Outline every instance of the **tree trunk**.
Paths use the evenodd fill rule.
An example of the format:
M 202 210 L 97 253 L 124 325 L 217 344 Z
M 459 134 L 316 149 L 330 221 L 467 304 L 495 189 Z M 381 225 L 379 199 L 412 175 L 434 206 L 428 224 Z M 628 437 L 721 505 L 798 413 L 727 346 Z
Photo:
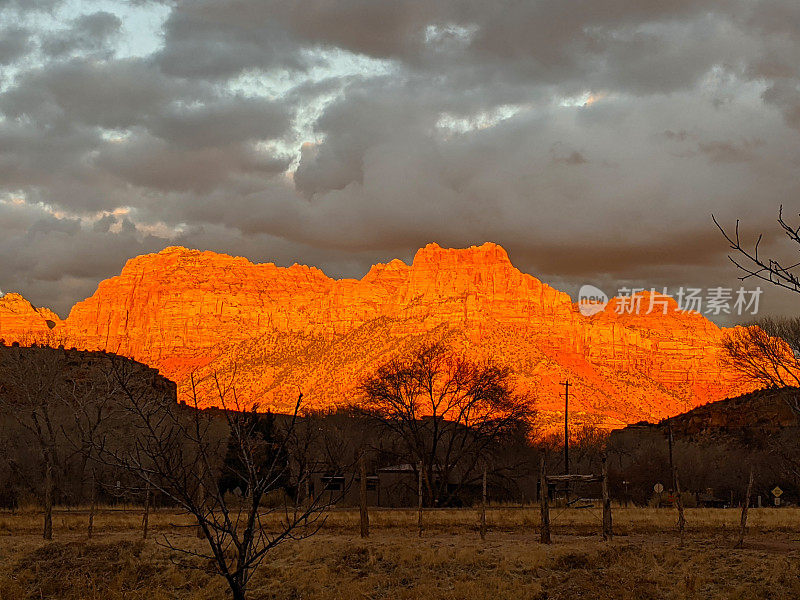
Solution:
M 244 587 L 240 583 L 234 582 L 229 579 L 228 581 L 232 594 L 233 600 L 246 600 L 246 591 Z
M 53 481 L 52 472 L 53 468 L 49 458 L 46 465 L 45 479 L 44 510 L 44 517 L 43 538 L 46 540 L 52 540 L 53 535 L 52 528 L 53 493 Z
M 203 513 L 206 500 L 206 493 L 201 472 L 198 475 L 198 487 L 197 492 L 199 513 Z M 196 538 L 201 539 L 205 537 L 204 532 L 199 520 L 196 530 Z M 255 492 L 249 487 L 248 490 L 252 495 Z
M 740 527 L 739 535 L 737 543 L 735 547 L 738 548 L 742 548 L 744 544 L 744 538 L 746 530 L 746 526 L 748 513 L 748 509 L 750 502 L 754 480 L 754 470 L 751 465 L 749 474 L 749 478 L 744 501 L 742 507 Z
M 311 496 L 311 473 L 310 469 L 306 466 L 304 486 L 305 487 L 304 510 L 304 524 L 308 526 L 308 521 L 309 513 L 313 504 L 313 500 Z
M 369 519 L 367 503 L 367 474 L 365 454 L 363 452 L 360 457 L 360 531 L 361 538 L 367 538 L 369 535 Z

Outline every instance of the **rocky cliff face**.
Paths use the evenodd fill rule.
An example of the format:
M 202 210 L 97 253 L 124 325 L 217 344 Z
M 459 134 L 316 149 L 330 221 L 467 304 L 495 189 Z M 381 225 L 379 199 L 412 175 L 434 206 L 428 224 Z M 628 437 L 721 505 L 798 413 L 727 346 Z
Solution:
M 61 323 L 61 319 L 53 312 L 46 308 L 36 308 L 21 295 L 14 293 L 8 293 L 0 297 L 0 341 L 6 336 L 9 344 L 15 341 L 25 344 L 50 337 L 52 329 Z
M 739 393 L 747 388 L 719 363 L 720 329 L 701 316 L 681 313 L 673 303 L 666 315 L 618 315 L 612 302 L 604 311 L 589 318 L 581 315 L 569 296 L 514 268 L 503 248 L 489 243 L 466 249 L 444 249 L 433 243 L 419 250 L 410 266 L 398 260 L 374 266 L 362 279 L 333 280 L 316 268 L 296 265 L 284 269 L 271 264 L 254 264 L 242 258 L 175 247 L 129 260 L 119 276 L 102 282 L 93 296 L 75 305 L 65 322 L 56 321 L 35 310 L 20 297 L 0 299 L 0 336 L 10 342 L 29 330 L 56 336 L 79 348 L 114 351 L 157 367 L 186 391 L 189 373 L 234 372 L 242 401 L 283 409 L 291 405 L 299 387 L 314 406 L 325 407 L 351 402 L 357 381 L 385 359 L 427 340 L 444 339 L 473 356 L 510 365 L 521 389 L 530 390 L 538 407 L 556 419 L 561 406 L 559 382 L 571 379 L 576 418 L 598 416 L 609 425 L 666 417 L 708 401 Z M 204 402 L 215 402 L 209 390 L 201 388 Z M 20 305 L 15 313 L 4 306 Z

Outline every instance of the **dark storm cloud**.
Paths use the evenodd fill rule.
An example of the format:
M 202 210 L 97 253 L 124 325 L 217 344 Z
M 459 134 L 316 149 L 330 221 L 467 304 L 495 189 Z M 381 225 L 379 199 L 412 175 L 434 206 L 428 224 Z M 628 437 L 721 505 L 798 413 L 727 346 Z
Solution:
M 34 12 L 51 10 L 63 2 L 63 0 L 36 0 L 35 2 L 30 0 L 0 0 L 0 10 L 4 10 L 24 12 Z
M 697 0 L 688 2 L 632 1 L 611 0 L 479 3 L 466 1 L 438 2 L 409 1 L 378 3 L 361 1 L 321 2 L 310 0 L 291 3 L 275 2 L 270 13 L 308 43 L 328 45 L 379 58 L 396 59 L 426 71 L 446 72 L 464 65 L 480 77 L 506 81 L 563 84 L 580 78 L 646 93 L 689 86 L 710 67 L 728 55 L 736 40 L 722 37 L 728 20 L 723 2 Z M 695 60 L 684 60 L 690 54 Z
M 120 32 L 122 22 L 116 15 L 103 11 L 76 18 L 68 29 L 46 36 L 41 44 L 42 52 L 51 57 L 60 57 L 77 51 L 89 54 L 111 54 L 112 50 L 109 46 L 110 41 Z
M 0 65 L 6 65 L 25 54 L 31 47 L 29 32 L 25 29 L 20 27 L 9 27 L 0 30 Z
M 292 116 L 286 105 L 259 98 L 227 98 L 220 101 L 206 104 L 198 108 L 172 107 L 153 120 L 151 129 L 164 139 L 184 147 L 195 148 L 224 145 L 246 141 L 278 138 L 287 133 Z
M 315 263 L 335 275 L 360 276 L 374 260 L 410 259 L 414 249 L 431 241 L 458 247 L 490 240 L 505 245 L 519 266 L 568 287 L 586 278 L 660 285 L 736 282 L 725 260 L 725 245 L 709 220 L 712 212 L 730 222 L 741 216 L 753 231 L 772 229 L 777 205 L 798 197 L 797 168 L 800 163 L 800 5 L 790 0 L 549 0 L 534 2 L 311 0 L 200 0 L 186 3 L 134 1 L 125 5 L 147 11 L 160 4 L 170 11 L 153 35 L 153 52 L 129 55 L 119 49 L 135 47 L 122 10 L 69 15 L 61 26 L 38 29 L 36 19 L 11 19 L 0 39 L 0 114 L 0 289 L 18 288 L 61 310 L 92 290 L 97 279 L 116 273 L 129 256 L 177 243 L 246 255 L 251 259 Z M 0 0 L 2 15 L 22 14 L 23 3 Z
M 307 67 L 314 61 L 301 54 L 301 47 L 275 19 L 270 3 L 235 0 L 204 0 L 184 4 L 174 10 L 164 26 L 165 46 L 154 58 L 165 73 L 181 77 L 192 77 L 215 80 L 234 76 L 246 69 L 280 67 L 299 69 Z
M 17 119 L 25 117 L 38 124 L 55 124 L 67 126 L 87 125 L 115 129 L 141 125 L 176 101 L 201 101 L 209 95 L 205 87 L 169 79 L 140 59 L 101 61 L 78 58 L 65 62 L 55 62 L 30 71 L 21 76 L 12 88 L 0 95 L 0 109 L 8 117 Z
M 86 153 L 94 149 L 99 144 L 99 138 L 96 133 L 78 128 L 66 126 L 55 132 L 48 127 L 7 120 L 0 123 L 0 175 L 4 188 L 15 190 L 29 187 L 50 186 L 61 173 L 73 173 L 77 175 L 86 172 L 86 168 L 82 161 Z
M 261 154 L 257 149 L 244 146 L 226 147 L 173 148 L 163 141 L 148 135 L 142 135 L 116 144 L 108 145 L 97 159 L 97 166 L 134 185 L 158 191 L 190 191 L 201 193 L 212 191 L 238 174 L 252 172 L 267 174 L 279 173 L 287 168 L 288 160 Z
M 61 220 L 56 218 L 42 219 L 29 215 L 21 215 L 11 207 L 0 205 L 0 249 L 3 259 L 0 263 L 0 277 L 3 292 L 21 291 L 35 304 L 51 306 L 64 316 L 75 299 L 91 294 L 98 282 L 98 273 L 116 273 L 130 256 L 160 249 L 165 240 L 146 235 L 137 235 L 129 229 L 122 228 L 116 233 L 82 228 L 71 219 Z M 11 227 L 27 220 L 31 222 L 27 231 Z
M 153 65 L 141 59 L 99 60 L 75 58 L 32 69 L 18 77 L 14 85 L 0 95 L 0 109 L 8 119 L 0 124 L 0 174 L 6 175 L 5 184 L 11 189 L 29 188 L 33 196 L 69 210 L 81 209 L 110 210 L 133 201 L 127 184 L 159 191 L 181 190 L 206 191 L 241 173 L 273 174 L 287 168 L 288 157 L 264 154 L 253 143 L 282 136 L 290 124 L 292 113 L 280 103 L 222 93 L 205 84 L 167 77 Z

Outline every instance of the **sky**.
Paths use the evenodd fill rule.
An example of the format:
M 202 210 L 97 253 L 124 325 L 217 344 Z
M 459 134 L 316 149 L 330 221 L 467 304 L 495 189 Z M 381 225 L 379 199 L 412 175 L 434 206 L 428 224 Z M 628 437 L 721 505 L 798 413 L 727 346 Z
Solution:
M 782 239 L 776 223 L 779 206 L 800 224 L 800 5 L 794 0 L 391 0 L 113 0 L 0 0 L 0 291 L 14 291 L 65 316 L 73 303 L 92 294 L 100 280 L 117 274 L 129 257 L 178 245 L 244 256 L 255 262 L 315 264 L 332 277 L 362 277 L 373 263 L 400 258 L 410 263 L 416 249 L 430 242 L 458 248 L 489 241 L 504 245 L 516 267 L 574 295 L 587 282 L 613 295 L 620 288 L 740 287 L 712 213 L 729 228 L 740 218 L 746 240 L 764 232 L 761 251 L 791 258 L 796 249 Z M 764 286 L 761 313 L 794 314 L 798 296 Z M 738 315 L 712 315 L 720 323 L 737 322 Z

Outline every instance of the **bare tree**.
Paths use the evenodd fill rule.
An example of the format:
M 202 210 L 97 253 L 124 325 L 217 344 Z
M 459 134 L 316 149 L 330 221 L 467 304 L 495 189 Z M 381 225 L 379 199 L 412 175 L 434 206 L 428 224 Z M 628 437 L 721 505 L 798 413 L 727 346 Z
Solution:
M 115 412 L 119 410 L 117 402 L 118 390 L 115 381 L 108 370 L 100 366 L 89 373 L 85 371 L 76 377 L 67 378 L 64 383 L 64 389 L 61 398 L 72 418 L 72 435 L 66 437 L 75 452 L 80 458 L 78 473 L 82 487 L 86 482 L 87 468 L 89 472 L 88 484 L 89 488 L 89 512 L 87 526 L 87 536 L 92 539 L 94 528 L 94 518 L 96 513 L 99 481 L 98 480 L 99 464 L 97 450 L 109 432 L 108 426 Z
M 55 487 L 55 479 L 63 464 L 60 450 L 65 447 L 63 435 L 56 412 L 63 382 L 62 364 L 56 354 L 48 348 L 3 348 L 0 354 L 0 411 L 4 418 L 10 418 L 23 430 L 27 432 L 39 455 L 42 472 L 43 486 L 41 496 L 44 509 L 43 538 L 48 540 L 52 539 L 52 515 Z
M 390 361 L 364 380 L 359 388 L 364 398 L 361 409 L 379 419 L 380 424 L 400 439 L 408 462 L 413 465 L 420 464 L 427 502 L 433 506 L 451 503 L 465 483 L 476 483 L 479 479 L 478 467 L 491 452 L 499 449 L 503 439 L 533 426 L 534 414 L 528 397 L 514 393 L 508 368 L 474 362 L 460 355 L 443 343 L 425 344 L 410 355 Z
M 781 318 L 765 317 L 749 325 L 728 330 L 722 339 L 725 361 L 749 380 L 766 387 L 777 387 L 800 386 L 800 318 Z M 792 409 L 800 413 L 800 405 L 794 404 Z
M 120 417 L 119 388 L 108 369 L 109 357 L 105 353 L 58 349 L 36 345 L 29 347 L 0 347 L 0 419 L 15 429 L 12 434 L 14 450 L 9 449 L 4 453 L 19 481 L 25 481 L 33 491 L 41 496 L 45 511 L 45 537 L 50 540 L 52 533 L 52 507 L 56 500 L 75 502 L 85 500 L 87 483 L 89 487 L 90 508 L 87 533 L 92 536 L 100 473 L 97 450 L 110 437 L 124 444 L 126 430 Z M 115 356 L 114 360 L 124 361 L 130 373 L 138 373 L 152 385 L 168 381 L 157 376 L 156 371 L 134 361 Z M 30 445 L 38 450 L 39 461 L 30 456 Z M 33 463 L 41 472 L 40 478 L 30 469 Z
M 739 279 L 743 280 L 754 278 L 765 281 L 796 293 L 800 293 L 800 275 L 797 271 L 800 267 L 800 262 L 783 260 L 771 257 L 765 257 L 760 252 L 760 245 L 763 239 L 763 234 L 759 235 L 752 247 L 742 242 L 738 219 L 732 232 L 727 230 L 712 216 L 714 222 L 728 242 L 731 249 L 734 253 L 728 257 L 743 274 Z M 791 243 L 800 246 L 800 225 L 795 227 L 786 220 L 783 215 L 783 206 L 779 208 L 778 223 L 781 231 Z
M 112 361 L 113 374 L 125 398 L 125 418 L 133 430 L 133 442 L 118 448 L 105 442 L 99 449 L 103 462 L 129 470 L 147 488 L 157 491 L 192 516 L 197 525 L 198 533 L 207 542 L 207 551 L 197 550 L 181 544 L 176 536 L 163 535 L 163 544 L 190 557 L 202 559 L 200 565 L 225 578 L 235 600 L 245 599 L 252 576 L 269 551 L 281 543 L 310 536 L 318 531 L 324 506 L 311 502 L 300 508 L 296 502 L 290 502 L 282 488 L 289 473 L 288 444 L 296 425 L 302 398 L 300 393 L 292 415 L 287 416 L 282 427 L 261 428 L 258 413 L 243 411 L 233 384 L 235 371 L 230 381 L 224 383 L 214 374 L 213 382 L 222 411 L 203 411 L 200 407 L 193 377 L 190 406 L 181 406 L 167 397 L 154 397 L 123 361 Z M 243 494 L 241 498 L 227 493 L 217 484 L 222 474 L 236 479 Z M 268 496 L 283 495 L 283 502 L 267 502 Z M 237 460 L 222 462 L 231 451 Z M 226 430 L 223 436 L 216 430 L 221 426 Z
M 723 341 L 725 352 L 730 363 L 746 377 L 763 385 L 773 387 L 797 386 L 800 382 L 800 317 L 781 319 L 766 318 L 744 328 L 736 328 L 729 332 Z M 733 232 L 728 231 L 712 216 L 715 223 L 733 251 L 729 258 L 742 274 L 740 280 L 755 278 L 796 293 L 800 293 L 800 261 L 780 259 L 763 255 L 760 251 L 763 234 L 759 235 L 752 246 L 746 245 L 741 238 L 738 219 Z M 792 245 L 800 246 L 800 225 L 791 224 L 784 216 L 781 205 L 777 220 L 780 230 Z M 800 413 L 800 402 L 794 401 L 789 404 L 796 413 Z M 800 251 L 800 247 L 794 247 L 793 251 Z

